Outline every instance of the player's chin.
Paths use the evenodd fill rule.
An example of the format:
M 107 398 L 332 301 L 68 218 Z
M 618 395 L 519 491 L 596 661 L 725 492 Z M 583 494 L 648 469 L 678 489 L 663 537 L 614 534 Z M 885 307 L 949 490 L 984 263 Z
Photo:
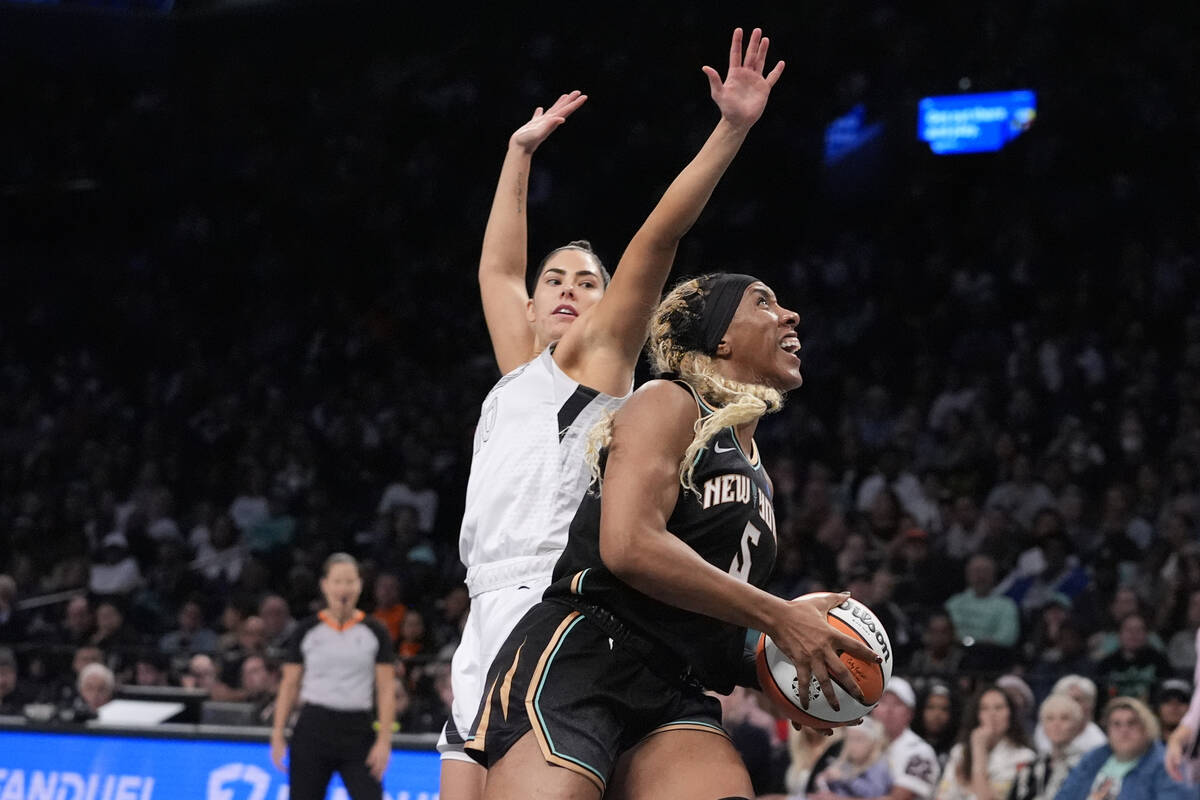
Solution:
M 782 393 L 786 393 L 798 388 L 802 385 L 803 379 L 797 372 L 782 374 L 776 374 L 759 381 L 760 384 L 768 387 Z
M 564 315 L 552 315 L 545 319 L 542 328 L 547 332 L 547 338 L 551 341 L 556 341 L 565 335 L 577 318 Z
M 772 387 L 782 392 L 787 392 L 799 388 L 803 382 L 799 360 L 787 354 L 787 362 L 781 364 L 770 382 Z

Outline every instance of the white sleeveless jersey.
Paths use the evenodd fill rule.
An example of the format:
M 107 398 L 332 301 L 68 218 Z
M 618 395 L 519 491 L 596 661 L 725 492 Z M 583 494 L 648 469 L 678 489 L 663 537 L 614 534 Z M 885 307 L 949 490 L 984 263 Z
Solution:
M 616 410 L 629 395 L 614 397 L 582 385 L 565 374 L 553 360 L 552 347 L 500 379 L 485 398 L 476 431 L 463 520 L 460 533 L 460 555 L 467 568 L 467 584 L 471 595 L 517 584 L 533 576 L 549 576 L 566 543 L 570 523 L 592 478 L 585 460 L 587 434 L 604 413 Z

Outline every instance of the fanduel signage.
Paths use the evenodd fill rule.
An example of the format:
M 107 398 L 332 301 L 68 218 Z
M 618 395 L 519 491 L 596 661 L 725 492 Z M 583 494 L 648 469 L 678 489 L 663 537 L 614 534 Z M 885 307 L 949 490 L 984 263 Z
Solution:
M 270 763 L 268 744 L 252 742 L 148 738 L 11 731 L 0 731 L 0 800 L 289 800 L 288 778 Z M 395 750 L 384 779 L 385 800 L 437 800 L 439 771 L 438 753 Z M 337 777 L 327 796 L 331 800 L 348 800 L 348 795 Z

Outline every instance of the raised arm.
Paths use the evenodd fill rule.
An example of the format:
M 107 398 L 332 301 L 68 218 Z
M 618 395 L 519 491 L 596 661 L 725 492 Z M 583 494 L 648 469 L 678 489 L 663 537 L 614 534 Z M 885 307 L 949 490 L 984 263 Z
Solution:
M 788 602 L 753 586 L 710 564 L 687 544 L 667 530 L 667 523 L 680 493 L 679 463 L 694 434 L 696 405 L 689 395 L 667 381 L 651 381 L 636 392 L 616 415 L 603 486 L 600 532 L 600 557 L 613 574 L 644 594 L 669 604 L 734 624 L 767 632 L 795 664 L 803 686 L 807 684 L 809 674 L 817 677 L 827 697 L 836 706 L 830 675 L 861 700 L 861 692 L 846 666 L 839 660 L 837 649 L 874 662 L 875 654 L 861 642 L 835 630 L 826 620 L 826 612 L 845 598 L 832 593 Z
M 723 82 L 716 70 L 707 66 L 702 68 L 709 81 L 711 94 L 721 113 L 721 119 L 697 155 L 675 179 L 626 248 L 603 299 L 565 335 L 554 357 L 573 378 L 596 388 L 616 387 L 621 394 L 627 388 L 637 357 L 645 341 L 648 323 L 671 269 L 678 244 L 702 212 L 716 186 L 737 153 L 754 123 L 762 116 L 770 91 L 785 69 L 782 61 L 764 76 L 769 41 L 757 27 L 750 35 L 743 58 L 742 29 L 733 32 L 727 75 Z
M 539 106 L 530 120 L 511 135 L 485 231 L 479 267 L 480 292 L 487 326 L 500 372 L 505 374 L 531 358 L 534 336 L 526 317 L 527 220 L 526 209 L 528 178 L 532 154 L 547 137 L 587 100 L 587 96 L 575 91 L 561 96 L 546 112 Z

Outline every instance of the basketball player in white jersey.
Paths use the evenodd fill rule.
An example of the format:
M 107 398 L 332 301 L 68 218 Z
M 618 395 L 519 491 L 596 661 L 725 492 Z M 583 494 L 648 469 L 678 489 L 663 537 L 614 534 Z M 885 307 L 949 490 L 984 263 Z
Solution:
M 584 241 L 554 250 L 541 265 L 531 298 L 526 290 L 526 195 L 532 152 L 587 99 L 577 91 L 561 97 L 544 113 L 541 108 L 510 139 L 484 237 L 479 276 L 483 308 L 497 362 L 504 375 L 484 400 L 476 434 L 459 547 L 473 604 L 452 666 L 453 709 L 438 746 L 442 754 L 441 793 L 443 800 L 480 798 L 486 771 L 463 753 L 463 740 L 479 707 L 489 666 L 514 625 L 541 597 L 566 542 L 568 527 L 592 477 L 585 459 L 586 434 L 605 411 L 614 411 L 631 391 L 636 362 L 680 241 L 694 223 L 765 106 L 770 91 L 784 69 L 781 61 L 764 76 L 768 41 L 757 28 L 750 35 L 743 58 L 742 30 L 733 33 L 728 71 L 724 81 L 712 67 L 703 68 L 722 118 L 697 155 L 680 173 L 628 245 L 609 284 L 606 271 Z M 812 609 L 824 620 L 824 607 Z

